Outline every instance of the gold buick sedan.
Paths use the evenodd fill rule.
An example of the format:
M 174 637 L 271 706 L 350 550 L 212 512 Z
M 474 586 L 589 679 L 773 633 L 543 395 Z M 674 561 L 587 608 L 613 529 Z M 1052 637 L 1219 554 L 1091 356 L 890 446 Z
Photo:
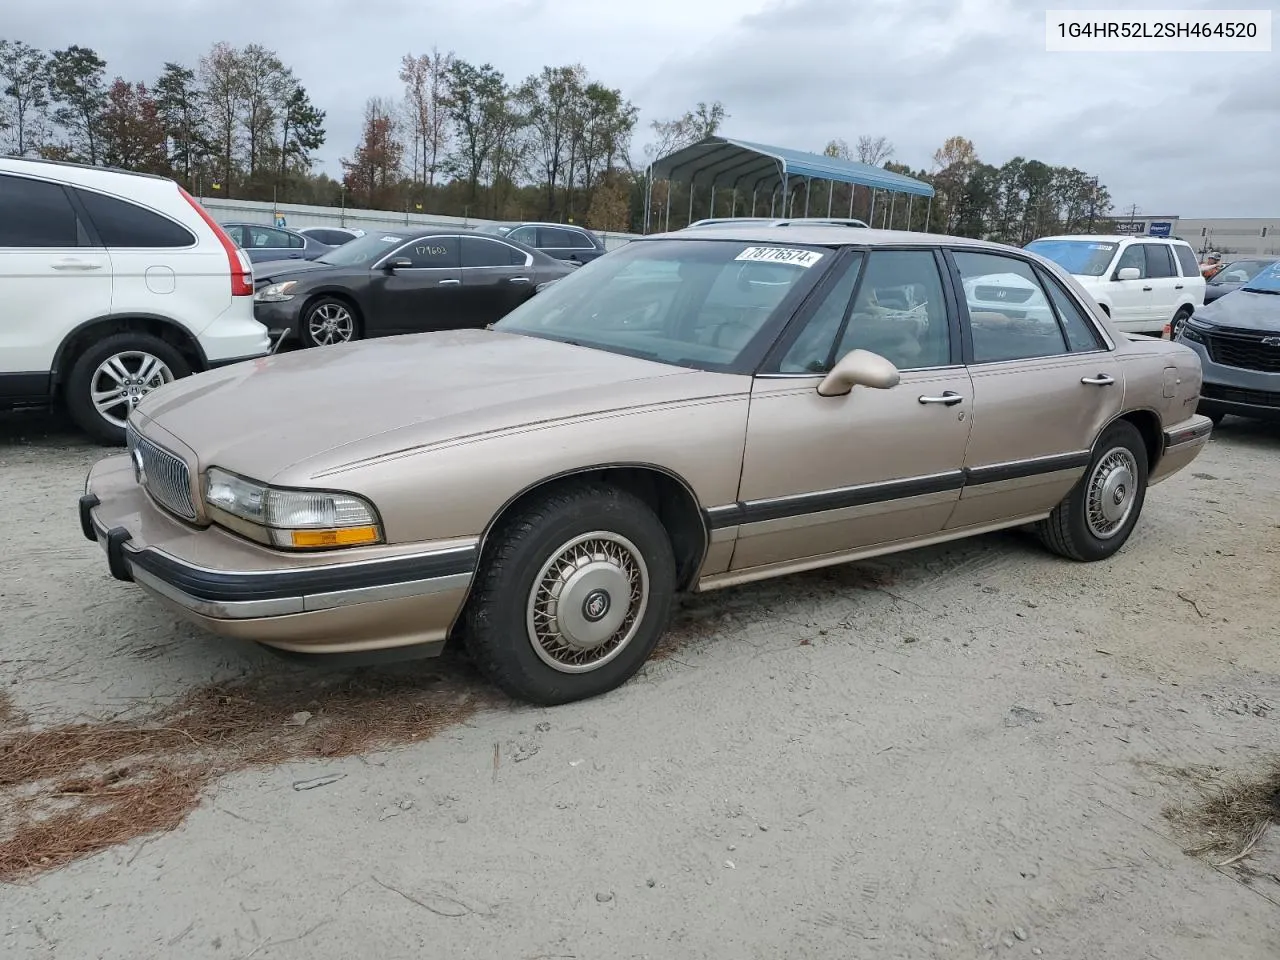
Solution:
M 1055 264 L 1019 249 L 953 237 L 814 226 L 695 229 L 639 239 L 551 284 L 491 327 L 388 338 L 262 358 L 174 382 L 145 397 L 129 419 L 128 452 L 94 465 L 78 508 L 84 534 L 104 548 L 109 569 L 213 632 L 300 654 L 433 655 L 456 635 L 495 684 L 518 699 L 549 705 L 598 695 L 627 681 L 644 663 L 667 625 L 674 597 L 1013 527 L 1030 526 L 1049 550 L 1076 561 L 1103 561 L 1122 547 L 1139 519 L 1148 487 L 1187 466 L 1207 443 L 1212 424 L 1196 410 L 1202 375 L 1197 354 L 1180 344 L 1119 334 L 1075 280 Z

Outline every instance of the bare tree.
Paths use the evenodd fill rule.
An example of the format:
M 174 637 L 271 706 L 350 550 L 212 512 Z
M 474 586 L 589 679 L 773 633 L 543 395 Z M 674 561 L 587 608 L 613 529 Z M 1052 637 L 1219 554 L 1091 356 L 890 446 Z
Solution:
M 246 135 L 248 179 L 254 180 L 260 169 L 273 169 L 266 155 L 277 147 L 275 131 L 284 112 L 287 99 L 298 84 L 276 53 L 258 44 L 248 44 L 239 55 L 244 98 L 243 113 L 240 119 Z
M 225 189 L 230 192 L 236 152 L 239 144 L 238 127 L 246 100 L 243 62 L 239 52 L 224 41 L 215 44 L 199 64 L 199 77 L 207 104 L 211 131 L 216 139 L 217 159 Z
M 0 39 L 0 92 L 7 98 L 8 110 L 14 130 L 14 154 L 24 156 L 31 147 L 38 147 L 38 134 L 42 132 L 44 112 L 49 105 L 47 58 L 43 52 L 22 42 Z M 0 112 L 4 109 L 4 101 L 0 101 Z
M 856 158 L 860 162 L 875 166 L 880 166 L 893 157 L 895 149 L 892 143 L 884 136 L 877 136 L 863 135 L 858 138 L 856 149 Z
M 432 107 L 430 87 L 430 56 L 406 54 L 402 57 L 399 77 L 405 88 L 405 111 L 412 136 L 412 179 L 416 186 L 421 171 L 421 183 L 426 183 L 426 159 L 428 148 Z

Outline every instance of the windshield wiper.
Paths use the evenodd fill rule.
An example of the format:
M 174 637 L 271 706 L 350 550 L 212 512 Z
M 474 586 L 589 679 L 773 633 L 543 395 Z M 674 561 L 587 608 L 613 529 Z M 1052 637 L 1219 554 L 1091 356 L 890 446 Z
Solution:
M 1269 290 L 1247 287 L 1243 287 L 1241 291 L 1270 295 L 1276 295 L 1280 296 L 1280 290 Z

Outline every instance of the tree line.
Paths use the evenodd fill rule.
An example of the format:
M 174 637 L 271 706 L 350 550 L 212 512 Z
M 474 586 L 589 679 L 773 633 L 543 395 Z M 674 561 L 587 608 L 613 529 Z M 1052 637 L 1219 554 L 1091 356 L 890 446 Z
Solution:
M 20 41 L 0 39 L 0 150 L 20 156 L 73 160 L 172 176 L 198 195 L 502 219 L 538 219 L 577 222 L 605 231 L 640 230 L 646 221 L 660 228 L 671 209 L 673 228 L 694 217 L 752 214 L 747 199 L 722 190 L 715 195 L 675 184 L 645 183 L 647 162 L 719 132 L 730 117 L 722 102 L 701 102 L 681 115 L 649 123 L 643 148 L 635 150 L 639 109 L 620 91 L 594 79 L 581 64 L 549 66 L 523 79 L 510 79 L 491 63 L 473 63 L 440 49 L 402 56 L 398 92 L 367 99 L 358 141 L 340 158 L 341 179 L 317 171 L 316 153 L 326 144 L 325 115 L 280 55 L 262 45 L 215 43 L 194 66 L 167 61 L 157 77 L 145 80 L 108 74 L 106 60 L 87 46 L 44 51 Z M 932 204 L 847 185 L 792 181 L 790 195 L 759 203 L 755 214 L 851 214 L 881 227 L 945 232 L 1019 244 L 1050 232 L 1102 231 L 1110 222 L 1111 198 L 1096 176 L 1018 156 L 998 166 L 980 160 L 971 141 L 950 137 L 923 170 L 896 162 L 894 146 L 884 136 L 862 135 L 853 142 L 830 140 L 823 152 L 922 179 L 937 190 Z

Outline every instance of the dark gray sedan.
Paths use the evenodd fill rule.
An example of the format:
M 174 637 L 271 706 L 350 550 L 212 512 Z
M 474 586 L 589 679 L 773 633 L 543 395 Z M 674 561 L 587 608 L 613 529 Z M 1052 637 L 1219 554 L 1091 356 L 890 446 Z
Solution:
M 301 260 L 315 260 L 335 247 L 290 229 L 245 222 L 228 222 L 221 224 L 235 242 L 245 251 L 253 263 L 296 259 Z
M 1266 268 L 1280 261 L 1280 258 L 1269 257 L 1243 259 L 1230 262 L 1206 282 L 1204 303 L 1208 304 L 1231 292 L 1240 289 Z

